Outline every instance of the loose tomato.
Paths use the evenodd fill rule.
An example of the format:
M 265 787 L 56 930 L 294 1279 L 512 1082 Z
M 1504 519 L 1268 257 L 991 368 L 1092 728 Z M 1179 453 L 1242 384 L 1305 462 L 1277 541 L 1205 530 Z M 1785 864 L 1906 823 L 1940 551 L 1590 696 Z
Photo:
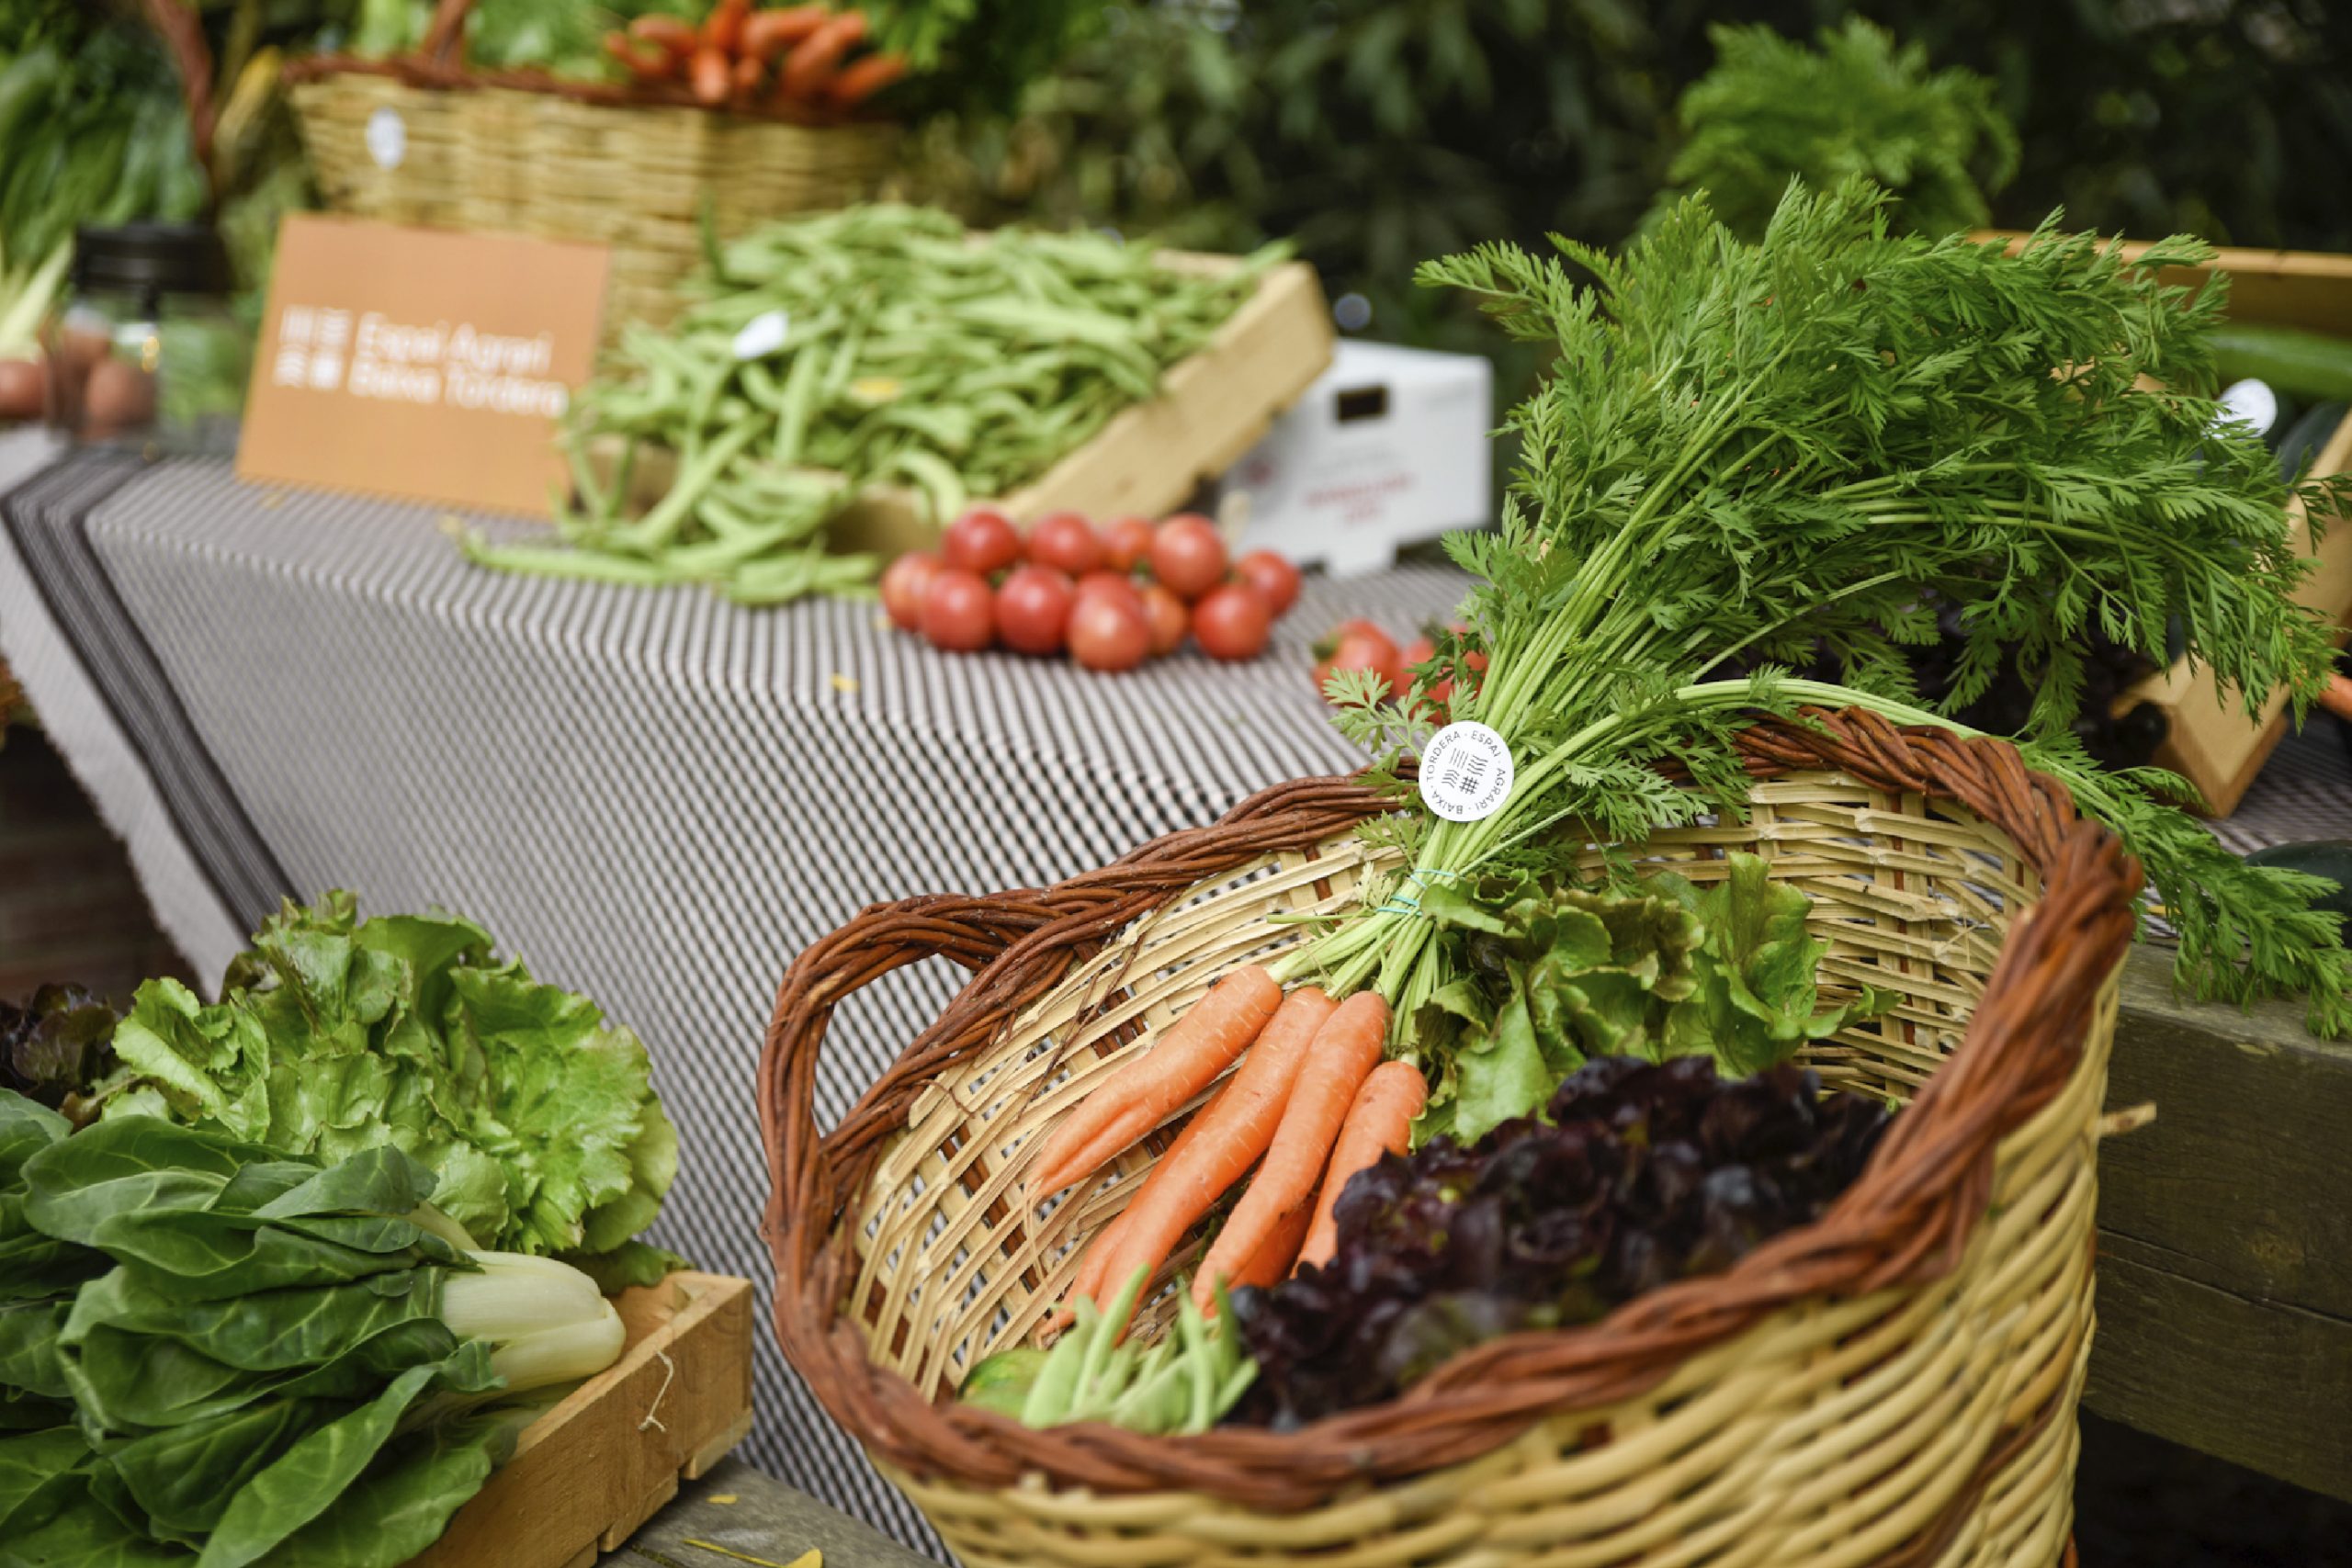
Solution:
M 1383 637 L 1374 637 L 1357 632 L 1340 637 L 1329 654 L 1315 667 L 1314 679 L 1317 693 L 1323 695 L 1331 674 L 1352 670 L 1369 671 L 1390 682 L 1390 694 L 1395 694 L 1392 665 L 1397 654 L 1394 645 Z
M 888 619 L 900 629 L 913 631 L 921 627 L 925 590 L 943 565 L 938 556 L 932 551 L 912 551 L 896 558 L 881 578 L 880 592 Z
M 1151 652 L 1156 658 L 1172 652 L 1182 644 L 1191 625 L 1191 615 L 1182 600 L 1164 586 L 1155 582 L 1142 589 L 1142 598 L 1151 633 Z
M 1197 600 L 1217 585 L 1225 577 L 1227 562 L 1226 546 L 1212 522 L 1197 514 L 1182 513 L 1164 521 L 1155 532 L 1149 553 L 1150 569 L 1159 581 L 1185 600 Z
M 1047 513 L 1032 525 L 1026 543 L 1029 560 L 1057 570 L 1073 579 L 1083 577 L 1102 563 L 1103 540 L 1085 517 L 1070 511 Z
M 1122 573 L 1105 570 L 1099 570 L 1083 575 L 1076 584 L 1077 597 L 1081 600 L 1095 595 L 1107 595 L 1130 605 L 1140 613 L 1145 607 L 1143 593 L 1134 580 Z
M 998 512 L 986 508 L 972 508 L 956 520 L 946 532 L 942 545 L 945 565 L 985 576 L 1013 565 L 1021 557 L 1021 538 L 1010 521 Z
M 951 566 L 935 572 L 924 593 L 922 622 L 922 634 L 936 647 L 955 651 L 976 651 L 989 647 L 994 637 L 994 604 L 988 582 L 978 572 Z
M 1114 671 L 1131 670 L 1142 662 L 1150 649 L 1150 629 L 1142 608 L 1111 594 L 1099 593 L 1080 597 L 1072 613 L 1069 631 L 1069 650 L 1079 664 L 1092 671 Z
M 999 635 L 1009 647 L 1024 653 L 1045 655 L 1061 650 L 1077 594 L 1068 577 L 1052 568 L 1033 563 L 1015 570 L 997 591 L 994 612 Z
M 1340 665 L 1340 668 L 1361 667 L 1375 671 L 1386 681 L 1392 696 L 1401 696 L 1408 681 L 1401 652 L 1395 641 L 1376 624 L 1363 618 L 1352 618 L 1340 624 L 1317 649 L 1317 653 L 1331 653 L 1353 637 L 1379 650 L 1375 659 L 1359 665 Z
M 1398 664 L 1404 678 L 1404 683 L 1396 694 L 1401 699 L 1416 679 L 1415 667 L 1430 662 L 1436 655 L 1431 638 L 1425 636 L 1414 639 L 1399 650 Z M 1442 714 L 1443 699 L 1433 689 L 1426 695 L 1435 701 L 1422 705 L 1434 710 L 1420 716 L 1432 717 Z
M 1147 559 L 1150 551 L 1154 530 L 1149 521 L 1139 517 L 1126 516 L 1114 520 L 1103 529 L 1105 553 L 1103 564 L 1119 572 L 1128 572 Z
M 1244 553 L 1236 563 L 1236 570 L 1242 581 L 1257 590 L 1266 600 L 1273 615 L 1278 617 L 1287 613 L 1298 597 L 1301 585 L 1301 575 L 1297 566 L 1272 551 L 1261 549 Z
M 1236 661 L 1256 658 L 1266 647 L 1274 615 L 1263 594 L 1246 583 L 1235 582 L 1216 587 L 1193 606 L 1192 631 L 1204 651 L 1219 660 Z

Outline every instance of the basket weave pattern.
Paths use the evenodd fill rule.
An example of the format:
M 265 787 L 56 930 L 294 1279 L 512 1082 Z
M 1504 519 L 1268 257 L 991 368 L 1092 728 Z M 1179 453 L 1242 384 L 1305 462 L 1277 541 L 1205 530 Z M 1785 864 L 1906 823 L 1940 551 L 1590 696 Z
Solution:
M 1587 1329 L 1509 1337 L 1463 1354 L 1395 1400 L 1285 1433 L 1235 1429 L 1163 1439 L 1095 1424 L 1033 1431 L 986 1412 L 935 1404 L 979 1358 L 1023 1339 L 1057 1301 L 1082 1242 L 1129 1201 L 1156 1151 L 1142 1147 L 1041 1217 L 1021 1188 L 1040 1134 L 1228 966 L 1302 940 L 1295 916 L 1340 912 L 1384 866 L 1347 829 L 1382 802 L 1344 780 L 1305 781 L 1260 795 L 1213 828 L 1176 834 L 1049 891 L 877 906 L 802 955 L 781 989 L 760 1077 L 781 1343 L 825 1404 L 971 1563 L 1216 1562 L 1678 1564 L 2049 1564 L 2065 1549 L 2076 1440 L 2073 1414 L 2090 1340 L 2095 1136 L 2138 867 L 2008 749 L 1847 715 L 1819 732 L 1770 724 L 1747 737 L 1755 806 L 1748 821 L 1662 832 L 1640 852 L 1705 882 L 1728 849 L 1754 850 L 1812 897 L 1828 994 L 1868 983 L 1902 1000 L 1808 1054 L 1826 1082 L 1907 1100 L 1863 1178 L 1820 1223 L 1773 1240 L 1728 1272 L 1654 1291 Z M 833 1005 L 884 972 L 943 954 L 977 976 L 830 1135 L 812 1122 L 813 1066 Z
M 700 216 L 707 200 L 718 235 L 729 240 L 765 221 L 797 212 L 837 209 L 870 197 L 889 168 L 897 128 L 874 121 L 811 126 L 768 116 L 711 111 L 686 101 L 648 101 L 649 89 L 560 81 L 537 72 L 473 73 L 455 60 L 467 6 L 445 1 L 422 55 L 399 61 L 307 60 L 288 65 L 291 94 L 322 194 L 331 210 L 387 221 L 610 245 L 612 263 L 605 316 L 607 344 L 632 320 L 664 326 L 681 308 L 675 286 L 701 262 Z M 369 120 L 385 109 L 397 116 L 404 132 L 404 152 L 392 168 L 379 164 L 367 144 Z

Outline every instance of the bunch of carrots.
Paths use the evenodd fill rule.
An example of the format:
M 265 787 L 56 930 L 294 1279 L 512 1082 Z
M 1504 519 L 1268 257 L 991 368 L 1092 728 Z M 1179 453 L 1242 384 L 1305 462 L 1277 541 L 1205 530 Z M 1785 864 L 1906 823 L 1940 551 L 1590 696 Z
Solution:
M 1191 1295 L 1205 1314 L 1216 1312 L 1217 1286 L 1271 1285 L 1302 1265 L 1327 1262 L 1335 1246 L 1334 1205 L 1349 1179 L 1389 1152 L 1404 1152 L 1428 1091 L 1420 1072 L 1409 1063 L 1382 1060 L 1389 1020 L 1385 999 L 1369 990 L 1337 1002 L 1313 985 L 1284 992 L 1263 966 L 1247 965 L 1223 977 L 1142 1056 L 1119 1069 L 1056 1126 L 1039 1155 L 1031 1193 L 1038 1201 L 1084 1181 L 1177 1111 L 1247 1053 L 1229 1082 L 1193 1118 L 1156 1165 L 1128 1208 L 1095 1237 L 1080 1262 L 1069 1295 L 1101 1303 L 1107 1286 L 1159 1269 L 1182 1238 L 1251 1168 L 1258 1167 L 1193 1278 Z
M 846 114 L 905 75 L 908 64 L 903 55 L 877 51 L 850 58 L 867 39 L 867 18 L 856 10 L 833 11 L 820 4 L 753 11 L 751 0 L 718 0 L 699 28 L 679 17 L 653 14 L 640 16 L 605 37 L 605 51 L 640 82 L 683 84 L 695 101 L 710 107 L 764 107 L 825 115 Z

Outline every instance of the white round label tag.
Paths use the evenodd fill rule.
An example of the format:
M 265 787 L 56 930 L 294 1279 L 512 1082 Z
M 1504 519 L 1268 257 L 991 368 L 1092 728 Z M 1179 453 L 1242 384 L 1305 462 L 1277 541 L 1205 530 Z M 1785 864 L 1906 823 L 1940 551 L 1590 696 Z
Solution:
M 1472 720 L 1451 723 L 1437 732 L 1422 754 L 1419 773 L 1419 789 L 1423 802 L 1439 817 L 1454 821 L 1476 821 L 1493 814 L 1507 799 L 1514 779 L 1514 761 L 1507 743 L 1495 729 Z
M 404 121 L 397 111 L 389 106 L 381 106 L 373 111 L 367 123 L 364 135 L 366 146 L 374 162 L 381 168 L 389 171 L 398 168 L 404 159 L 406 140 Z

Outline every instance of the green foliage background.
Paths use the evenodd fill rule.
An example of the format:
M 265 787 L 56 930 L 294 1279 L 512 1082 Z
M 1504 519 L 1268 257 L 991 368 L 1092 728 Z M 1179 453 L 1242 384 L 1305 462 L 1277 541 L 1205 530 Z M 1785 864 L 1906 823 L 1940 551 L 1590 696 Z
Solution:
M 1758 21 L 1801 38 L 1857 12 L 1926 47 L 1935 66 L 1964 65 L 1989 74 L 2023 141 L 2018 175 L 1992 203 L 1996 222 L 2029 228 L 2060 204 L 2078 224 L 2149 237 L 2184 231 L 2222 243 L 2352 250 L 2352 190 L 2336 174 L 2352 163 L 2352 6 L 2322 0 L 1906 0 L 1850 6 L 1820 0 L 1174 0 L 1113 8 L 1102 36 L 1034 92 L 1022 117 L 938 121 L 918 137 L 911 186 L 984 222 L 1023 218 L 1114 224 L 1188 243 L 1236 249 L 1293 234 L 1335 295 L 1362 291 L 1374 304 L 1372 336 L 1490 351 L 1495 340 L 1454 301 L 1410 288 L 1412 265 L 1486 239 L 1538 244 L 1550 231 L 1605 245 L 1630 233 L 1661 185 L 1677 146 L 1676 97 L 1713 62 L 1709 24 Z M 1498 396 L 1515 395 L 1526 367 L 1510 361 Z

